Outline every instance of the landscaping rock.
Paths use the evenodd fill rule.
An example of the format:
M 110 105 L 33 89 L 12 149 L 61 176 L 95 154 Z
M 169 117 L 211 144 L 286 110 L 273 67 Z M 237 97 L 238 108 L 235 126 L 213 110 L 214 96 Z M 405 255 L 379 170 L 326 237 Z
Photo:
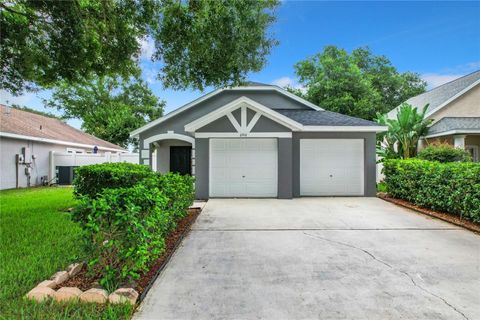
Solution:
M 139 295 L 137 291 L 132 288 L 120 288 L 116 290 L 116 291 L 109 295 L 109 302 L 115 304 L 124 303 L 128 303 L 132 305 L 136 303 L 138 296 Z
M 69 265 L 67 268 L 67 270 L 69 277 L 72 277 L 79 273 L 82 269 L 84 265 L 84 263 L 76 263 Z
M 63 287 L 56 291 L 54 296 L 55 300 L 61 302 L 75 300 L 82 294 L 81 290 L 75 287 Z
M 52 276 L 51 280 L 55 281 L 56 284 L 59 285 L 65 281 L 68 280 L 69 276 L 68 272 L 66 271 L 61 271 L 56 273 Z
M 102 289 L 92 288 L 82 293 L 79 297 L 80 300 L 84 302 L 90 302 L 102 304 L 107 302 L 108 298 L 108 292 Z
M 45 280 L 43 281 L 36 286 L 39 287 L 46 287 L 54 289 L 57 285 L 57 283 L 53 280 Z
M 36 301 L 41 302 L 49 298 L 53 298 L 55 294 L 55 290 L 52 289 L 48 287 L 36 287 L 27 293 L 26 297 L 29 299 L 35 300 Z

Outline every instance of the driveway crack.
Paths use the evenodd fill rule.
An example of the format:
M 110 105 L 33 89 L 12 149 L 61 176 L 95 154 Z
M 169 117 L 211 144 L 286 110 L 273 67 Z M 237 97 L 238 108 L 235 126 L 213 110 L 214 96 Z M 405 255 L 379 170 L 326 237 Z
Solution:
M 462 312 L 455 307 L 442 297 L 428 290 L 417 283 L 414 279 L 408 272 L 400 270 L 394 267 L 386 262 L 379 259 L 373 254 L 367 250 L 347 243 L 342 242 L 329 239 L 315 235 L 305 232 L 302 233 L 305 235 L 315 239 L 321 240 L 343 246 L 358 250 L 364 253 L 370 257 L 375 261 L 384 265 L 391 269 L 400 273 L 409 278 L 412 284 L 416 287 L 428 294 L 442 301 L 446 305 L 463 317 L 465 319 L 469 320 L 469 318 Z

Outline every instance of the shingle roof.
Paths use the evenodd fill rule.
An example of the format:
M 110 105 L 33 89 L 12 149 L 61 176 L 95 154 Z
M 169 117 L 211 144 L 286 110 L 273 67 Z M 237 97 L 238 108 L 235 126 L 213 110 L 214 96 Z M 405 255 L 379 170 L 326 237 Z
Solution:
M 1 109 L 0 120 L 0 132 L 9 133 L 20 135 L 57 140 L 68 142 L 85 144 L 95 146 L 117 149 L 120 151 L 127 151 L 119 146 L 98 138 L 72 127 L 57 119 L 21 110 L 0 105 Z
M 419 109 L 423 108 L 426 104 L 430 104 L 428 108 L 427 113 L 434 111 L 451 98 L 458 94 L 462 91 L 475 83 L 475 82 L 480 80 L 480 70 L 444 84 L 424 93 L 411 98 L 405 102 L 408 103 Z M 396 113 L 398 107 L 390 111 L 388 115 L 393 117 Z
M 327 126 L 378 126 L 379 124 L 374 122 L 341 114 L 339 113 L 323 110 L 318 111 L 314 110 L 303 110 L 281 109 L 274 109 L 283 115 L 288 117 L 304 125 Z
M 454 130 L 460 131 L 465 130 L 480 130 L 480 117 L 445 117 L 440 120 L 431 126 L 429 129 L 428 135 L 431 135 L 449 131 Z

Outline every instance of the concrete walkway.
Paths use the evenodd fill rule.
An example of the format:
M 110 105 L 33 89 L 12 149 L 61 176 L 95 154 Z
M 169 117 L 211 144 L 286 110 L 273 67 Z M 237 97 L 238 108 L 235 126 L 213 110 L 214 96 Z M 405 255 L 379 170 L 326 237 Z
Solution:
M 257 199 L 213 199 L 208 202 L 189 235 L 178 249 L 140 307 L 133 319 L 473 319 L 480 319 L 480 236 L 444 222 L 423 216 L 376 198 L 302 198 L 291 200 Z

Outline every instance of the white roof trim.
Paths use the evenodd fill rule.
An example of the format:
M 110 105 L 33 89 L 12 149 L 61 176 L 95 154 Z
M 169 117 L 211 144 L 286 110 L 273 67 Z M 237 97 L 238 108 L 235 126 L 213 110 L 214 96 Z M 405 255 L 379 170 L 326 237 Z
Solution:
M 60 145 L 88 148 L 92 149 L 96 146 L 99 150 L 120 152 L 127 153 L 129 151 L 122 149 L 117 149 L 113 148 L 87 144 L 78 143 L 59 140 L 30 136 L 16 134 L 4 132 L 0 132 L 0 137 L 4 137 L 9 138 L 25 140 L 36 141 L 46 143 L 50 143 Z
M 186 135 L 173 133 L 174 132 L 169 132 L 167 133 L 154 135 L 144 140 L 144 149 L 149 149 L 149 144 L 158 141 L 170 139 L 174 139 L 183 141 L 191 143 L 193 148 L 195 148 L 195 139 L 192 137 Z
M 480 129 L 458 129 L 454 130 L 451 130 L 433 134 L 425 136 L 425 138 L 431 138 L 443 136 L 459 134 L 480 134 Z
M 388 127 L 384 126 L 303 126 L 303 130 L 301 131 L 310 132 L 383 132 L 388 130 Z
M 425 115 L 425 118 L 427 118 L 434 114 L 449 104 L 453 101 L 457 99 L 461 96 L 463 95 L 479 84 L 480 84 L 480 79 L 479 79 L 458 93 L 447 100 L 438 107 L 436 109 L 432 110 Z
M 302 126 L 301 124 L 249 98 L 244 96 L 232 101 L 225 105 L 185 125 L 185 132 L 194 132 L 198 129 L 226 115 L 230 112 L 238 108 L 242 103 L 246 103 L 250 108 L 275 121 L 293 130 L 301 130 Z
M 168 119 L 169 119 L 178 114 L 226 90 L 251 90 L 262 91 L 273 90 L 285 95 L 292 99 L 297 101 L 315 110 L 323 110 L 323 109 L 310 102 L 291 93 L 277 86 L 254 86 L 240 87 L 224 88 L 215 90 L 185 105 L 169 113 L 164 116 L 149 123 L 135 130 L 130 133 L 130 137 L 137 137 L 140 133 L 145 131 Z
M 153 121 L 135 130 L 130 133 L 130 137 L 134 137 L 138 136 L 141 132 L 145 131 L 166 120 L 192 107 L 223 91 L 225 89 L 217 89 L 185 105 L 169 113 L 164 116 Z

